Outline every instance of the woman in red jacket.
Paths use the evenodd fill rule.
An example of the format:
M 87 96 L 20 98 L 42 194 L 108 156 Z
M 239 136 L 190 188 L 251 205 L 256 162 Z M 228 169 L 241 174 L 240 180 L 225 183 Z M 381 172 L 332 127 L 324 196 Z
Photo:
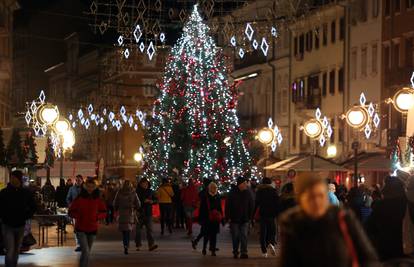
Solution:
M 73 201 L 69 209 L 69 216 L 75 219 L 75 231 L 80 244 L 81 252 L 79 267 L 88 267 L 89 256 L 98 228 L 98 220 L 106 218 L 106 208 L 104 202 L 99 197 L 99 191 L 94 180 L 87 180 L 84 184 L 81 190 L 80 196 Z

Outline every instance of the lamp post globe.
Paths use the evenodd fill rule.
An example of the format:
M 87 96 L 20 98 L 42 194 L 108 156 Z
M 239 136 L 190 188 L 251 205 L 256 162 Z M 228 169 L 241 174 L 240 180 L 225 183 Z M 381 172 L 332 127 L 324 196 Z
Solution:
M 327 149 L 327 156 L 330 158 L 332 158 L 336 157 L 337 153 L 337 149 L 336 145 L 329 145 Z
M 263 128 L 259 131 L 257 136 L 259 141 L 263 144 L 266 145 L 270 145 L 272 142 L 275 136 L 274 131 L 271 129 L 267 127 L 266 127 L 264 128 Z
M 360 129 L 364 127 L 368 121 L 369 117 L 368 113 L 366 109 L 360 106 L 355 106 L 353 107 L 347 111 L 346 116 L 346 120 L 349 126 L 354 127 L 352 128 Z
M 322 133 L 323 129 L 322 125 L 320 121 L 315 119 L 311 119 L 304 124 L 303 129 L 306 135 L 311 138 L 318 138 Z
M 46 104 L 41 107 L 40 108 L 38 113 L 40 121 L 45 124 L 50 125 L 54 124 L 59 118 L 59 111 L 57 107 L 57 106 L 50 104 Z
M 407 113 L 413 106 L 414 108 L 414 89 L 413 89 L 406 87 L 397 92 L 394 96 L 393 102 L 394 106 L 398 111 L 402 113 Z
M 138 163 L 142 162 L 143 158 L 143 154 L 140 152 L 138 152 L 134 154 L 134 160 Z
M 75 132 L 74 134 L 73 130 L 66 130 L 62 135 L 62 146 L 64 150 L 71 149 L 75 144 Z
M 70 130 L 70 123 L 65 118 L 61 118 L 54 123 L 54 128 L 57 133 L 57 134 L 62 135 L 66 132 Z

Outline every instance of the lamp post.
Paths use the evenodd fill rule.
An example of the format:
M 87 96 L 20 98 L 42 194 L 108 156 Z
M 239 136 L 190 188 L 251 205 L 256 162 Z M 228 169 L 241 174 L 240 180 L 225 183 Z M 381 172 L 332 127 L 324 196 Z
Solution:
M 64 160 L 65 152 L 72 149 L 75 143 L 75 135 L 73 131 L 71 128 L 70 123 L 64 118 L 59 118 L 54 124 L 54 130 L 57 135 L 58 134 L 61 153 L 60 158 L 60 178 L 63 179 L 63 164 Z
M 385 102 L 390 105 L 388 110 L 388 114 L 389 128 L 391 128 L 391 105 L 389 104 L 392 104 L 396 110 L 402 114 L 403 126 L 402 132 L 406 131 L 405 123 L 406 119 L 406 116 L 410 109 L 414 107 L 414 72 L 413 75 L 411 79 L 412 84 L 412 88 L 406 87 L 402 88 L 398 91 L 397 91 L 393 97 L 394 98 L 388 98 Z
M 359 173 L 358 172 L 358 152 L 360 144 L 358 140 L 358 132 L 363 131 L 367 140 L 370 138 L 373 130 L 378 129 L 380 121 L 378 113 L 376 113 L 375 108 L 373 104 L 366 105 L 366 98 L 363 92 L 360 96 L 360 105 L 355 105 L 349 109 L 343 117 L 345 118 L 347 123 L 355 132 L 355 139 L 352 144 L 352 148 L 354 152 L 354 178 L 353 182 L 354 186 L 358 186 Z
M 270 146 L 273 152 L 275 152 L 278 146 L 282 143 L 283 139 L 283 138 L 278 126 L 274 123 L 272 118 L 269 118 L 267 127 L 263 127 L 258 133 L 256 137 L 259 141 L 261 143 L 265 146 Z

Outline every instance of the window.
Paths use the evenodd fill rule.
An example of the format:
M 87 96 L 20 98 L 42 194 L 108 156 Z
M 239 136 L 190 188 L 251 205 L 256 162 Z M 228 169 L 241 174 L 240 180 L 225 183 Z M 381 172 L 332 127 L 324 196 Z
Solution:
M 308 48 L 310 47 L 309 40 L 309 33 L 306 33 L 305 36 L 305 50 L 307 51 L 311 50 Z
M 295 147 L 296 147 L 297 143 L 297 137 L 296 133 L 297 131 L 297 127 L 295 123 L 294 122 L 292 129 L 292 146 Z
M 344 129 L 345 125 L 344 124 L 344 120 L 338 119 L 338 142 L 343 142 L 344 138 Z
M 332 96 L 335 92 L 335 70 L 332 70 L 329 75 L 329 92 Z
M 334 131 L 333 132 L 333 133 L 330 138 L 330 143 L 334 143 L 335 141 L 335 131 L 336 133 L 335 129 L 336 131 L 335 126 L 335 118 L 332 118 L 330 121 L 331 126 Z
M 283 114 L 287 113 L 288 109 L 288 91 L 286 87 L 285 87 L 282 92 L 282 112 Z
M 381 0 L 372 0 L 372 14 L 373 18 L 374 18 L 378 17 L 379 9 L 379 1 Z
M 324 24 L 323 25 L 323 45 L 326 46 L 327 44 L 328 29 L 328 25 L 326 23 Z
M 331 24 L 331 42 L 334 43 L 335 43 L 336 39 L 336 23 L 334 20 Z
M 295 103 L 297 102 L 297 82 L 294 82 L 292 85 L 292 102 Z
M 373 74 L 376 74 L 377 72 L 378 59 L 377 58 L 378 50 L 378 46 L 377 44 L 373 44 L 372 47 L 372 60 L 371 64 L 372 64 L 371 68 L 372 68 L 371 70 Z
M 390 69 L 391 68 L 390 59 L 390 48 L 389 46 L 385 46 L 384 49 L 384 65 L 386 69 Z
M 390 16 L 391 2 L 391 0 L 385 0 L 385 5 L 384 12 L 385 16 Z
M 414 6 L 414 0 L 406 0 L 406 4 L 407 8 L 413 8 Z
M 327 92 L 327 73 L 325 73 L 327 72 L 323 73 L 322 82 L 322 95 L 325 96 L 326 96 Z
M 304 48 L 305 42 L 303 33 L 301 36 L 300 34 L 299 41 L 299 54 L 303 55 L 304 53 Z
M 358 49 L 354 48 L 351 53 L 351 67 L 350 65 L 351 71 L 351 78 L 352 80 L 356 80 L 357 78 L 357 50 Z
M 280 90 L 277 93 L 276 103 L 277 113 L 279 115 L 281 114 L 282 106 L 282 94 Z
M 414 38 L 409 38 L 405 40 L 406 44 L 406 49 L 405 66 L 410 67 L 412 67 L 414 62 L 413 61 L 413 54 L 414 56 L 413 49 L 413 42 Z
M 294 55 L 296 56 L 298 53 L 298 38 L 296 37 L 294 37 Z
M 395 0 L 395 11 L 396 13 L 400 13 L 401 9 L 401 0 Z
M 340 19 L 340 40 L 343 40 L 345 36 L 345 20 L 342 16 Z
M 319 30 L 321 29 L 317 28 L 316 28 L 314 32 L 315 36 L 315 49 L 319 49 L 319 44 L 320 40 L 319 35 Z
M 361 52 L 361 75 L 362 77 L 366 77 L 367 75 L 367 47 L 362 47 Z
M 393 62 L 395 67 L 400 67 L 400 45 L 399 43 L 395 43 L 393 46 L 393 53 L 392 58 L 393 56 Z
M 340 68 L 338 72 L 338 88 L 339 92 L 343 92 L 344 90 L 344 72 L 343 68 Z
M 313 47 L 313 33 L 314 32 L 310 31 L 308 33 L 308 51 L 312 51 Z

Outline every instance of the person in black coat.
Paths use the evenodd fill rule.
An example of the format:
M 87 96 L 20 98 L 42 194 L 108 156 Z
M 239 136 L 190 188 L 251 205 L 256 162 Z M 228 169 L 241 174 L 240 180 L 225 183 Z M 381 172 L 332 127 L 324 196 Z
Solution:
M 149 252 L 158 248 L 158 245 L 156 245 L 153 237 L 152 208 L 156 202 L 156 198 L 152 189 L 150 183 L 146 178 L 142 178 L 139 182 L 136 192 L 141 204 L 141 206 L 138 217 L 138 221 L 136 225 L 136 234 L 135 241 L 137 250 L 140 250 L 142 243 L 142 230 L 144 226 L 146 229 L 146 234 L 148 245 Z
M 232 236 L 233 250 L 233 254 L 234 258 L 238 258 L 239 254 L 239 247 L 240 249 L 240 258 L 244 259 L 248 259 L 247 242 L 247 238 L 249 223 L 253 217 L 254 207 L 254 203 L 252 195 L 248 189 L 247 180 L 243 177 L 237 177 L 237 187 L 232 191 L 230 193 L 226 202 L 226 207 L 225 211 L 226 215 L 226 220 L 230 223 L 230 227 Z
M 66 199 L 69 189 L 66 185 L 65 182 L 66 181 L 62 178 L 61 177 L 59 185 L 56 189 L 55 198 L 56 203 L 57 201 L 57 205 L 59 208 L 63 208 L 67 207 L 67 204 Z
M 308 175 L 301 175 L 296 178 L 295 184 L 299 206 L 289 210 L 281 218 L 281 246 L 280 267 L 320 267 L 379 266 L 378 260 L 375 251 L 364 232 L 362 227 L 351 211 L 344 210 L 339 207 L 333 206 L 329 204 L 328 195 L 328 188 L 325 180 L 312 174 Z
M 297 204 L 295 197 L 294 186 L 292 182 L 289 182 L 284 185 L 281 190 L 281 193 L 279 201 L 278 214 L 279 215 L 283 213 L 291 208 L 295 207 Z
M 21 171 L 16 170 L 11 173 L 10 182 L 5 189 L 0 192 L 0 220 L 2 223 L 2 230 L 4 246 L 6 250 L 5 263 L 5 267 L 13 267 L 17 266 L 18 258 L 24 235 L 24 231 L 26 220 L 31 219 L 36 210 L 36 203 L 33 194 L 28 189 L 23 187 L 23 175 Z
M 268 178 L 263 178 L 262 184 L 257 187 L 257 190 L 255 202 L 255 210 L 259 212 L 260 220 L 260 239 L 261 249 L 264 257 L 267 257 L 267 249 L 270 247 L 272 255 L 276 255 L 275 248 L 276 242 L 275 238 L 276 236 L 276 229 L 275 218 L 277 214 L 279 201 L 279 197 L 276 190 L 271 185 L 272 181 Z
M 407 201 L 403 184 L 397 177 L 387 177 L 382 193 L 383 195 L 383 199 L 377 201 L 373 208 L 372 212 L 366 224 L 368 234 L 377 250 L 381 260 L 387 260 L 395 258 L 399 258 L 404 256 L 403 247 L 403 240 L 402 231 L 403 221 L 407 207 Z
M 219 233 L 221 221 L 213 221 L 210 215 L 214 211 L 222 214 L 221 199 L 217 193 L 218 189 L 217 185 L 212 181 L 208 186 L 208 192 L 203 196 L 201 196 L 199 216 L 199 222 L 204 228 L 205 233 L 204 238 L 202 254 L 206 255 L 207 244 L 210 243 L 209 250 L 212 256 L 216 256 L 216 252 L 217 234 Z

